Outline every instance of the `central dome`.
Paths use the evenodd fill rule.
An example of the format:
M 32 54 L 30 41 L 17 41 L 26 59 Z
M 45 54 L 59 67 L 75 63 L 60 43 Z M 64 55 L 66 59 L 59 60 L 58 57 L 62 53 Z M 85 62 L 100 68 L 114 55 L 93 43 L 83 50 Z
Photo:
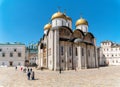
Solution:
M 53 14 L 51 20 L 55 19 L 56 18 L 61 18 L 66 19 L 66 18 L 65 14 L 64 14 L 60 12 L 57 12 Z
M 76 26 L 81 25 L 88 25 L 88 23 L 85 19 L 81 18 L 76 21 Z

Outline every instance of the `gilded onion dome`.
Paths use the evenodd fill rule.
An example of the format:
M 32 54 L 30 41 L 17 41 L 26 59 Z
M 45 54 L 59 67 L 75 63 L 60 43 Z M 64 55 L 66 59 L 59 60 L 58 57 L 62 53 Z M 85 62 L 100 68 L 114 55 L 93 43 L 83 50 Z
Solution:
M 64 14 L 60 12 L 57 12 L 53 14 L 51 20 L 55 19 L 56 18 L 62 18 L 66 19 L 66 18 L 65 14 Z
M 68 16 L 66 16 L 66 19 L 72 21 L 72 19 Z
M 81 18 L 76 21 L 76 26 L 81 25 L 88 25 L 88 23 L 85 19 Z
M 51 28 L 53 26 L 50 24 L 51 23 L 47 24 L 44 26 L 44 30 L 47 30 Z

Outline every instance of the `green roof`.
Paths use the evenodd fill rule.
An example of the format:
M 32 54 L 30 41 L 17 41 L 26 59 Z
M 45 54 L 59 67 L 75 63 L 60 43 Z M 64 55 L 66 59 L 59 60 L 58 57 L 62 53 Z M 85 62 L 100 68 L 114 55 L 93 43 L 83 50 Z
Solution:
M 26 45 L 20 42 L 15 42 L 13 43 L 7 42 L 5 43 L 0 43 L 0 45 Z

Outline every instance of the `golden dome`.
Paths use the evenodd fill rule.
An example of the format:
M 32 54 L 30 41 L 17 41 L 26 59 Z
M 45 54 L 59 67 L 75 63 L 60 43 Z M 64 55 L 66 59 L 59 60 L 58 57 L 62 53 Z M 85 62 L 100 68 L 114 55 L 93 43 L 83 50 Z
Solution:
M 52 20 L 56 18 L 62 18 L 66 19 L 66 17 L 63 13 L 59 12 L 55 13 L 52 15 L 51 21 Z
M 88 23 L 85 19 L 81 18 L 76 21 L 76 26 L 81 25 L 88 25 Z
M 51 28 L 53 26 L 50 24 L 51 23 L 47 24 L 44 26 L 44 30 L 47 30 Z
M 66 16 L 66 19 L 72 21 L 72 19 L 68 16 Z

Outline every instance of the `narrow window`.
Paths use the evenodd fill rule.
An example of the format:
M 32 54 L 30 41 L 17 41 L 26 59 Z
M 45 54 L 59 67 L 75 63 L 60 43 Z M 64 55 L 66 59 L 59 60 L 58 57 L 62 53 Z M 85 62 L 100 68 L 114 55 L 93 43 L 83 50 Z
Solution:
M 63 25 L 63 19 L 62 21 L 62 27 Z
M 68 22 L 68 27 L 70 27 L 70 24 Z
M 70 46 L 69 48 L 69 53 L 70 57 L 72 53 L 72 50 Z
M 61 55 L 63 55 L 63 46 L 61 46 Z
M 82 54 L 81 52 L 82 56 L 84 56 L 84 48 L 82 48 L 81 50 Z
M 77 46 L 75 49 L 76 50 L 75 53 L 76 51 L 76 56 L 78 56 Z
M 57 19 L 56 21 L 56 27 L 57 25 Z

